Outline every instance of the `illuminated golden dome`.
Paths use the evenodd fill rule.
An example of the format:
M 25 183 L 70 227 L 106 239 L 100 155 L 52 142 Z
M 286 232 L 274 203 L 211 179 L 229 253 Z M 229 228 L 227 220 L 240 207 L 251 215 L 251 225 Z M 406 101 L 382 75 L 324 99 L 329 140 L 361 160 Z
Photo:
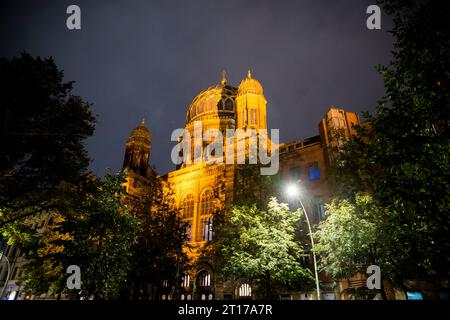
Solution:
M 237 88 L 226 85 L 226 80 L 223 75 L 221 85 L 213 86 L 199 93 L 193 100 L 188 109 L 186 120 L 186 125 L 192 121 L 200 120 L 206 117 L 235 118 L 235 112 L 236 106 L 235 100 L 237 92 Z
M 238 89 L 238 95 L 243 95 L 247 93 L 257 94 L 261 95 L 263 94 L 263 90 L 262 86 L 259 81 L 253 78 L 252 77 L 251 72 L 252 71 L 248 70 L 248 74 L 246 78 L 240 82 Z
M 149 130 L 145 125 L 145 121 L 146 120 L 142 119 L 140 125 L 132 130 L 130 136 L 129 141 L 133 140 L 136 141 L 136 140 L 144 142 L 150 143 L 151 139 L 151 134 Z

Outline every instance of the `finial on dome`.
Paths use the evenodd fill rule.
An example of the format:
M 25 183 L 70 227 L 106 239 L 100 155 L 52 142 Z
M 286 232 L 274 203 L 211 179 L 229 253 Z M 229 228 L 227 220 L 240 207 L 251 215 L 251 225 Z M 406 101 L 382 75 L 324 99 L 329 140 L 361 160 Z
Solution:
M 251 72 L 249 68 L 247 76 L 248 78 L 252 78 Z
M 140 125 L 141 126 L 145 126 L 145 118 L 142 118 Z
M 226 79 L 227 74 L 225 70 L 222 71 L 222 75 L 221 82 L 222 86 L 225 86 L 227 83 L 227 77 Z

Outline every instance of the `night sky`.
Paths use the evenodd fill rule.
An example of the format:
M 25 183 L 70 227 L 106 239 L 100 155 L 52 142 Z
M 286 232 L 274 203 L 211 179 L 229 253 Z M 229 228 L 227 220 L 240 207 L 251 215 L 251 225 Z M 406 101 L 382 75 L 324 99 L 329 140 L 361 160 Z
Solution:
M 248 68 L 252 70 L 252 75 L 262 83 L 267 101 L 268 128 L 280 128 L 281 142 L 301 139 L 318 134 L 317 124 L 331 104 L 353 112 L 373 111 L 377 100 L 384 94 L 383 80 L 374 67 L 379 64 L 387 64 L 391 57 L 392 37 L 388 32 L 392 23 L 382 14 L 382 30 L 367 30 L 366 25 L 366 8 L 376 1 L 274 1 L 220 1 L 216 0 L 140 1 L 25 1 L 17 0 L 0 4 L 0 56 L 11 58 L 24 50 L 35 56 L 53 56 L 57 65 L 65 71 L 65 79 L 76 81 L 74 93 L 93 104 L 93 112 L 99 116 L 95 133 L 86 143 L 92 160 L 91 169 L 101 176 L 108 166 L 116 171 L 121 168 L 126 140 L 131 130 L 144 118 L 153 135 L 153 143 L 150 161 L 160 174 L 175 169 L 170 160 L 170 152 L 175 143 L 169 140 L 173 130 L 184 126 L 187 107 L 198 92 L 220 82 L 222 68 L 228 72 L 228 84 L 236 86 L 246 76 Z M 71 31 L 66 28 L 66 9 L 71 3 L 81 7 L 81 31 Z

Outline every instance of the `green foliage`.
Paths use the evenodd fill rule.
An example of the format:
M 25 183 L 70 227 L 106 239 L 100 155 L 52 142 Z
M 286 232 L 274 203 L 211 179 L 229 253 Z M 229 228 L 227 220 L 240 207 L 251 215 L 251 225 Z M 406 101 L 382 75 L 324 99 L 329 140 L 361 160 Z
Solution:
M 259 210 L 256 205 L 248 206 L 234 206 L 223 221 L 221 225 L 217 227 L 216 247 L 222 269 L 225 275 L 248 279 L 254 283 L 259 283 L 260 295 L 265 298 L 273 298 L 277 296 L 277 290 L 282 286 L 293 288 L 304 288 L 310 285 L 312 280 L 312 272 L 302 263 L 305 255 L 300 244 L 295 237 L 300 221 L 301 211 L 291 212 L 286 205 L 278 203 L 274 197 L 267 206 L 267 210 Z
M 30 228 L 29 224 L 24 222 L 25 221 L 17 220 L 11 222 L 4 226 L 0 229 L 1 233 L 0 239 L 5 239 L 5 242 L 9 245 L 14 245 L 18 243 L 25 243 L 31 241 L 34 231 Z M 5 214 L 5 210 L 0 208 L 0 217 Z
M 64 291 L 66 274 L 65 273 L 64 265 L 70 265 L 66 255 L 66 250 L 65 245 L 74 238 L 68 233 L 62 230 L 64 221 L 64 217 L 58 214 L 52 214 L 51 222 L 42 234 L 34 232 L 23 242 L 19 241 L 15 242 L 25 251 L 33 250 L 29 256 L 30 262 L 25 266 L 23 275 L 21 277 L 26 283 L 26 287 L 36 294 L 48 293 L 51 295 L 57 296 Z
M 0 231 L 9 223 L 50 210 L 60 209 L 66 196 L 62 183 L 77 185 L 81 176 L 85 174 L 89 161 L 83 142 L 88 137 L 93 134 L 95 119 L 90 110 L 90 105 L 77 96 L 72 95 L 73 82 L 63 82 L 63 72 L 58 69 L 52 58 L 44 59 L 32 57 L 24 52 L 19 58 L 8 59 L 0 59 L 0 94 L 1 98 L 0 121 L 1 151 L 0 156 Z
M 321 241 L 316 244 L 316 252 L 322 255 L 324 264 L 323 269 L 331 273 L 335 279 L 350 278 L 358 272 L 362 267 L 377 263 L 375 259 L 378 247 L 379 225 L 374 222 L 374 217 L 381 209 L 377 207 L 372 198 L 369 194 L 357 194 L 354 202 L 347 200 L 334 200 L 327 205 L 327 219 L 321 222 L 318 229 L 315 233 L 315 237 Z
M 134 244 L 139 227 L 137 219 L 130 214 L 120 199 L 124 194 L 124 175 L 113 175 L 108 172 L 103 181 L 91 181 L 96 187 L 92 194 L 87 194 L 85 199 L 76 210 L 57 214 L 52 214 L 49 226 L 42 235 L 38 236 L 35 243 L 32 258 L 25 273 L 26 287 L 36 294 L 45 293 L 49 290 L 56 295 L 68 291 L 65 287 L 66 269 L 69 265 L 78 265 L 81 269 L 81 291 L 76 293 L 83 297 L 104 298 L 117 296 L 120 288 L 124 285 L 131 266 L 130 260 L 132 253 L 129 249 Z

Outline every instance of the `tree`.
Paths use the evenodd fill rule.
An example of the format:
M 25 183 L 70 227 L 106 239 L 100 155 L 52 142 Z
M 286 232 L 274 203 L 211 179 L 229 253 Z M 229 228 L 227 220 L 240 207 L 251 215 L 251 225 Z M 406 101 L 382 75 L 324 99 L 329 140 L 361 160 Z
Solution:
M 383 249 L 376 251 L 376 259 L 380 261 L 383 274 L 400 285 L 406 279 L 419 279 L 434 282 L 449 277 L 450 243 L 441 240 L 448 238 L 450 203 L 450 158 L 450 121 L 449 117 L 450 95 L 449 77 L 450 63 L 450 29 L 442 1 L 422 1 L 418 2 L 385 0 L 381 1 L 386 12 L 394 16 L 394 28 L 392 32 L 396 39 L 393 60 L 389 66 L 378 68 L 385 81 L 386 95 L 380 100 L 374 115 L 366 114 L 367 124 L 358 128 L 359 137 L 347 145 L 339 166 L 337 184 L 341 183 L 341 189 L 347 184 L 347 191 L 337 195 L 358 206 L 355 190 L 364 190 L 370 193 L 374 201 L 382 210 L 374 209 L 372 214 L 362 217 L 372 223 L 376 223 L 382 237 L 377 239 L 377 246 Z
M 68 242 L 74 240 L 71 234 L 62 230 L 62 225 L 66 220 L 61 214 L 53 214 L 47 227 L 42 234 L 32 232 L 33 230 L 29 231 L 27 241 L 18 241 L 14 242 L 25 252 L 33 251 L 27 256 L 31 259 L 24 269 L 21 280 L 26 282 L 26 288 L 34 294 L 40 295 L 49 293 L 50 295 L 59 297 L 61 293 L 65 291 L 65 285 L 66 276 L 64 266 L 70 265 L 65 246 Z
M 259 294 L 265 298 L 276 298 L 279 289 L 283 286 L 296 289 L 305 288 L 311 285 L 313 280 L 312 274 L 304 261 L 305 255 L 299 242 L 296 238 L 296 231 L 300 222 L 301 211 L 291 212 L 285 204 L 279 204 L 274 197 L 267 206 L 267 210 L 259 210 L 255 204 L 251 206 L 244 205 L 234 206 L 222 224 L 217 229 L 216 251 L 219 256 L 218 261 L 225 276 L 231 276 L 237 278 L 244 278 L 256 284 L 259 289 Z
M 81 291 L 75 293 L 84 298 L 104 299 L 117 296 L 120 289 L 124 286 L 131 267 L 130 261 L 132 254 L 130 248 L 135 242 L 139 226 L 136 218 L 130 215 L 122 200 L 125 191 L 123 186 L 124 178 L 123 174 L 113 175 L 108 172 L 103 181 L 94 180 L 95 190 L 92 194 L 87 194 L 85 199 L 76 210 L 52 214 L 52 221 L 42 235 L 36 235 L 30 262 L 26 267 L 24 279 L 27 288 L 36 294 L 41 294 L 49 291 L 54 294 L 69 293 L 65 281 L 66 277 L 65 270 L 70 265 L 78 265 L 81 269 Z
M 350 278 L 363 268 L 380 262 L 376 260 L 380 233 L 379 225 L 374 222 L 372 216 L 377 211 L 382 209 L 376 206 L 372 198 L 369 194 L 357 194 L 355 202 L 335 199 L 326 206 L 327 214 L 327 219 L 320 223 L 314 236 L 321 241 L 315 245 L 315 249 L 323 258 L 325 262 L 323 266 L 324 270 L 330 273 L 336 279 Z
M 138 219 L 140 227 L 136 243 L 131 247 L 132 257 L 132 266 L 128 278 L 132 285 L 133 299 L 158 299 L 158 290 L 161 286 L 164 279 L 169 287 L 176 288 L 180 285 L 180 277 L 189 267 L 189 262 L 186 253 L 187 244 L 186 225 L 172 203 L 172 192 L 170 186 L 161 181 L 159 177 L 152 175 L 147 186 L 145 194 L 135 197 L 129 197 L 128 202 L 132 212 Z
M 0 59 L 0 94 L 2 98 L 0 112 L 0 132 L 1 142 L 0 165 L 0 230 L 7 225 L 45 211 L 61 208 L 68 195 L 61 188 L 61 184 L 68 183 L 76 185 L 85 174 L 89 161 L 83 142 L 88 137 L 93 134 L 95 119 L 90 110 L 90 105 L 79 97 L 71 94 L 74 82 L 63 82 L 63 72 L 58 69 L 52 58 L 34 58 L 24 52 L 19 58 L 7 59 Z

